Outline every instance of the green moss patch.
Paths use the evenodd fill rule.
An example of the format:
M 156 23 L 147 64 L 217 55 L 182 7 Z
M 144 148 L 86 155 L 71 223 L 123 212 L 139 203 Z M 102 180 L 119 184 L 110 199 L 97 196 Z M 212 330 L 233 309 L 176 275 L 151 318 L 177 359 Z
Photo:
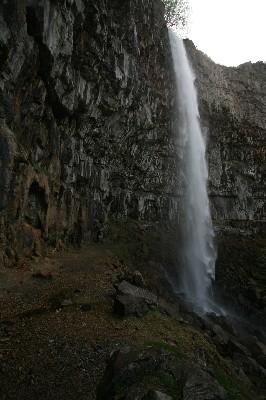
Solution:
M 236 383 L 225 374 L 221 372 L 216 372 L 215 374 L 215 378 L 226 391 L 230 400 L 251 400 L 253 399 L 243 387 L 242 388 L 238 382 L 238 384 Z

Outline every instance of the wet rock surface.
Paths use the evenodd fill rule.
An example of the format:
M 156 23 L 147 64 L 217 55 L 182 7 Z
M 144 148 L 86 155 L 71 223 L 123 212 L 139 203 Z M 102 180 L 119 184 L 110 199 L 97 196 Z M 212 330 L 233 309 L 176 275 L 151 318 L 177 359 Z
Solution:
M 197 77 L 196 84 L 197 88 L 202 128 L 208 140 L 209 190 L 213 217 L 217 224 L 221 223 L 224 228 L 233 228 L 244 231 L 248 234 L 253 233 L 265 233 L 265 218 L 266 214 L 265 205 L 265 145 L 266 135 L 265 112 L 266 99 L 265 95 L 266 89 L 266 64 L 262 62 L 243 64 L 237 67 L 227 67 L 216 64 L 204 54 L 196 49 L 191 41 L 186 41 L 188 52 Z
M 266 308 L 266 258 L 265 254 L 266 242 L 265 237 L 257 237 L 255 236 L 247 238 L 242 235 L 237 235 L 233 234 L 219 236 L 217 240 L 218 244 L 218 250 L 216 266 L 216 274 L 215 291 L 222 292 L 224 301 L 229 307 L 233 305 L 237 308 L 239 315 L 243 315 L 243 311 L 253 319 L 255 324 L 261 322 L 265 324 Z
M 167 30 L 163 17 L 163 6 L 159 0 L 131 0 L 122 6 L 120 2 L 79 0 L 56 3 L 50 0 L 17 2 L 12 0 L 0 4 L 1 31 L 0 40 L 0 154 L 1 162 L 0 181 L 1 193 L 0 197 L 1 259 L 6 263 L 18 260 L 24 256 L 40 254 L 47 244 L 60 249 L 64 243 L 79 244 L 85 237 L 101 242 L 106 231 L 108 218 L 134 218 L 148 221 L 173 220 L 177 213 L 176 145 L 171 128 L 171 119 L 174 87 L 171 78 L 171 61 Z
M 265 318 L 265 287 L 265 269 L 266 265 L 265 252 L 266 213 L 265 204 L 265 168 L 266 156 L 265 152 L 266 130 L 265 110 L 266 100 L 266 64 L 262 62 L 243 64 L 237 67 L 227 67 L 215 64 L 208 56 L 197 50 L 191 41 L 185 40 L 186 46 L 190 60 L 196 76 L 195 84 L 197 88 L 201 126 L 207 141 L 207 156 L 209 175 L 208 189 L 212 216 L 217 238 L 216 288 L 223 293 L 223 301 L 234 303 L 240 312 L 247 311 L 251 317 L 254 312 Z

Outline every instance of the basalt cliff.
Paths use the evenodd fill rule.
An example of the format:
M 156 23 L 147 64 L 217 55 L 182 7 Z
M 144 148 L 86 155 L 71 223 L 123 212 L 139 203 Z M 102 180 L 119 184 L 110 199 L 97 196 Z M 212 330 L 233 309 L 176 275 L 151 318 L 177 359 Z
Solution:
M 266 65 L 261 62 L 230 68 L 217 65 L 186 39 L 186 49 L 196 77 L 201 125 L 206 139 L 209 174 L 209 193 L 217 250 L 216 279 L 213 288 L 217 299 L 243 317 L 239 324 L 220 314 L 196 315 L 192 308 L 174 294 L 166 276 L 178 272 L 185 185 L 181 166 L 182 146 L 178 132 L 178 108 L 172 59 L 162 0 L 2 0 L 0 4 L 0 378 L 0 397 L 4 399 L 108 400 L 239 399 L 256 400 L 265 398 L 266 338 L 261 328 L 266 309 L 265 198 Z
M 40 255 L 48 248 L 60 249 L 65 245 L 79 245 L 84 241 L 102 240 L 112 220 L 137 220 L 150 229 L 166 253 L 175 253 L 175 239 L 182 216 L 183 173 L 179 168 L 180 150 L 178 138 L 175 87 L 167 29 L 164 19 L 164 7 L 159 0 L 140 1 L 132 0 L 122 5 L 121 1 L 41 1 L 25 0 L 20 2 L 14 1 L 2 2 L 0 9 L 1 26 L 0 45 L 0 155 L 1 159 L 0 182 L 1 187 L 0 202 L 0 263 L 14 265 L 26 257 Z M 244 249 L 252 242 L 254 234 L 262 236 L 265 232 L 265 101 L 266 68 L 264 63 L 244 64 L 236 68 L 229 68 L 217 65 L 187 41 L 188 54 L 196 75 L 201 123 L 208 144 L 209 192 L 214 223 L 217 230 L 218 247 L 230 253 L 232 241 L 227 242 L 227 236 L 241 237 Z M 230 285 L 236 262 L 223 269 L 228 258 L 222 250 L 218 259 L 217 277 L 224 281 L 226 268 L 229 274 L 222 286 Z M 251 297 L 264 308 L 266 299 L 263 284 L 259 288 L 251 282 L 246 290 L 252 292 Z M 252 252 L 246 256 L 258 264 L 254 270 L 263 275 L 264 254 L 262 249 L 255 258 Z M 241 304 L 242 288 L 241 284 L 237 289 Z
M 260 232 L 265 234 L 265 219 L 266 215 L 265 204 L 265 131 L 266 120 L 265 116 L 266 68 L 265 63 L 261 62 L 243 64 L 238 67 L 225 67 L 216 64 L 201 52 L 197 51 L 192 42 L 187 41 L 187 48 L 196 76 L 196 84 L 198 93 L 201 121 L 208 145 L 209 183 L 209 194 L 211 202 L 213 219 L 217 225 L 224 227 L 233 227 L 254 232 Z
M 212 216 L 217 233 L 218 255 L 216 266 L 216 282 L 227 291 L 230 298 L 235 298 L 237 303 L 243 305 L 251 310 L 257 307 L 265 311 L 265 241 L 255 237 L 265 238 L 265 223 L 266 219 L 265 198 L 266 194 L 265 183 L 266 166 L 265 162 L 266 120 L 265 114 L 266 98 L 266 63 L 260 62 L 253 64 L 249 62 L 239 66 L 230 68 L 215 64 L 209 57 L 196 49 L 192 42 L 187 40 L 186 45 L 189 57 L 196 75 L 201 125 L 206 137 L 207 145 L 207 155 L 209 170 L 209 195 L 212 211 Z
M 120 1 L 66 1 L 56 2 L 48 1 L 2 2 L 1 7 L 1 81 L 0 107 L 1 117 L 1 259 L 18 259 L 22 254 L 40 253 L 46 244 L 59 247 L 63 243 L 77 244 L 93 235 L 94 226 L 98 224 L 100 229 L 111 218 L 129 218 L 151 221 L 174 220 L 178 211 L 177 200 L 177 177 L 175 140 L 171 127 L 171 110 L 174 89 L 171 77 L 170 52 L 163 8 L 161 1 L 128 1 L 124 4 Z

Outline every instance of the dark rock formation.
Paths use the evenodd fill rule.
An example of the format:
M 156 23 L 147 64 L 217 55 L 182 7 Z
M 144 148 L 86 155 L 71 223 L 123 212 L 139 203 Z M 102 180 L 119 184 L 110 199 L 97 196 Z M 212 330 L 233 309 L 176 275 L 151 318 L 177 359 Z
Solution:
M 148 349 L 144 351 L 140 351 L 129 348 L 123 348 L 113 353 L 107 362 L 106 369 L 103 377 L 99 383 L 97 391 L 97 399 L 114 399 L 119 392 L 124 394 L 126 399 L 139 399 L 146 400 L 150 399 L 171 400 L 171 391 L 176 398 L 181 398 L 185 400 L 204 400 L 208 399 L 213 400 L 228 400 L 227 393 L 211 375 L 192 362 L 179 359 L 169 353 L 160 350 Z M 156 385 L 161 386 L 157 377 L 168 376 L 167 393 L 162 393 L 158 391 Z M 140 392 L 144 379 L 148 384 L 149 380 L 153 388 L 146 394 Z M 136 396 L 134 392 L 138 392 Z
M 198 370 L 198 371 L 191 374 L 188 378 L 183 390 L 183 400 L 228 400 L 228 397 L 226 391 L 212 378 L 207 374 L 203 371 Z
M 133 285 L 126 281 L 122 281 L 117 287 L 117 292 L 115 296 L 114 305 L 114 313 L 118 315 L 123 317 L 131 315 L 142 317 L 150 310 L 158 308 L 161 312 L 176 318 L 179 318 L 179 307 L 177 303 L 170 303 L 163 298 L 158 296 L 151 292 L 147 290 L 137 286 Z
M 130 0 L 126 2 L 99 0 L 93 2 L 86 0 L 65 0 L 58 3 L 48 0 L 12 0 L 0 4 L 0 148 L 1 166 L 0 179 L 1 193 L 0 198 L 1 260 L 18 259 L 20 255 L 39 254 L 45 242 L 58 247 L 64 242 L 79 243 L 84 236 L 90 237 L 95 226 L 97 240 L 102 240 L 102 228 L 108 217 L 131 218 L 152 221 L 176 219 L 177 210 L 175 145 L 171 127 L 171 107 L 173 100 L 173 86 L 171 81 L 170 52 L 167 30 L 163 16 L 163 6 L 160 0 Z
M 120 387 L 124 388 L 128 388 L 136 383 L 140 380 L 144 373 L 148 372 L 153 373 L 157 370 L 164 361 L 165 356 L 161 355 L 148 353 L 146 351 L 142 352 L 128 347 L 116 351 L 111 356 L 107 362 L 105 373 L 97 388 L 97 399 L 113 399 Z
M 245 330 L 243 324 L 234 322 L 227 317 L 217 315 L 213 313 L 208 313 L 202 320 L 202 327 L 204 334 L 208 341 L 214 345 L 221 356 L 227 360 L 232 369 L 250 385 L 254 385 L 254 388 L 257 395 L 265 394 L 266 385 L 265 384 L 265 353 L 266 349 L 264 343 L 261 342 L 260 336 L 257 331 L 256 336 L 255 336 L 251 329 L 250 333 L 247 325 Z
M 149 222 L 152 232 L 153 253 L 158 253 L 168 269 L 168 275 L 176 276 L 178 257 L 171 261 L 171 255 L 178 253 L 179 241 L 173 230 L 182 218 L 182 176 L 178 176 L 178 137 L 174 128 L 175 88 L 167 29 L 163 17 L 164 8 L 160 0 L 111 0 L 64 0 L 57 2 L 50 0 L 11 0 L 0 5 L 0 263 L 11 264 L 26 256 L 39 256 L 48 244 L 58 249 L 69 243 L 78 245 L 85 239 L 102 242 L 107 230 L 108 220 L 131 219 Z M 254 308 L 265 314 L 266 307 L 264 242 L 250 242 L 250 235 L 263 233 L 265 229 L 265 84 L 266 68 L 264 63 L 244 64 L 236 68 L 226 68 L 214 63 L 188 40 L 186 44 L 196 77 L 202 126 L 208 142 L 208 158 L 210 177 L 209 191 L 213 217 L 219 235 L 216 282 L 235 303 L 250 311 Z M 251 244 L 247 247 L 243 234 Z
M 208 143 L 209 187 L 209 193 L 212 209 L 212 214 L 215 224 L 257 233 L 265 230 L 266 211 L 265 206 L 265 176 L 266 172 L 265 165 L 266 156 L 265 152 L 266 130 L 265 110 L 266 104 L 266 64 L 262 62 L 242 64 L 238 67 L 226 67 L 216 64 L 204 54 L 196 49 L 191 41 L 186 41 L 186 45 L 193 68 L 196 74 L 196 82 L 202 127 Z
M 265 254 L 266 210 L 265 206 L 266 156 L 265 150 L 266 136 L 266 121 L 265 117 L 266 97 L 266 64 L 262 62 L 244 64 L 237 67 L 226 67 L 216 64 L 204 54 L 196 49 L 192 42 L 187 40 L 186 45 L 188 52 L 196 77 L 201 123 L 208 144 L 207 153 L 209 172 L 209 193 L 213 220 L 217 233 L 218 258 L 216 265 L 216 287 L 221 288 L 228 299 L 229 304 L 233 302 L 253 315 L 254 310 L 265 316 L 266 306 L 266 288 L 265 273 L 266 263 Z

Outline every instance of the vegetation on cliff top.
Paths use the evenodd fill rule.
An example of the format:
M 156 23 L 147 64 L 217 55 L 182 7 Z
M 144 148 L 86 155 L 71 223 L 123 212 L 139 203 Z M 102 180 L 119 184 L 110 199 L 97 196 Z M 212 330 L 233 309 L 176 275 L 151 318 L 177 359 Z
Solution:
M 185 36 L 186 28 L 187 30 L 190 8 L 187 0 L 163 0 L 163 1 L 165 8 L 165 19 L 169 27 L 173 27 L 178 30 L 180 36 Z

